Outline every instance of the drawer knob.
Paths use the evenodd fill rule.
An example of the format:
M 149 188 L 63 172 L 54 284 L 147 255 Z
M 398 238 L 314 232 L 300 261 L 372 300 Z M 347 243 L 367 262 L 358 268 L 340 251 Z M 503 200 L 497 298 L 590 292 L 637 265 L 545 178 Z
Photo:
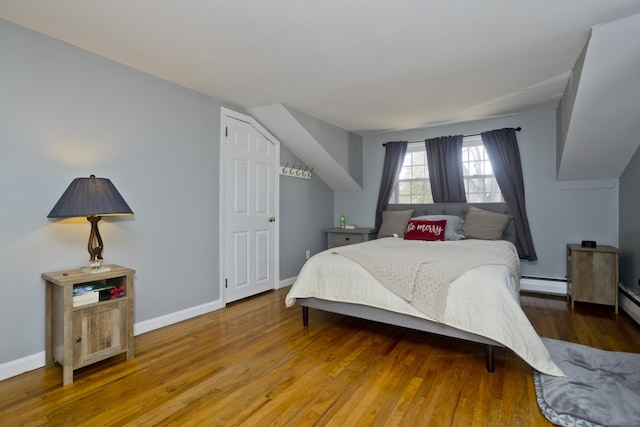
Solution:
M 349 241 L 349 237 L 346 237 L 345 240 L 348 241 Z
M 81 336 L 76 336 L 75 338 L 75 342 L 80 342 L 82 340 Z

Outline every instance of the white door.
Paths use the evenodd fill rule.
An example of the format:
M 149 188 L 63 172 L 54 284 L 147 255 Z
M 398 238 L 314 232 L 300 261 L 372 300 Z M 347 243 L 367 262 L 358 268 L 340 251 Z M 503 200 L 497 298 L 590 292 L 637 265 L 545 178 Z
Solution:
M 276 288 L 277 279 L 278 245 L 278 235 L 277 216 L 278 196 L 277 185 L 279 153 L 279 142 L 251 118 L 223 108 L 223 137 L 221 179 L 222 185 L 221 194 L 222 198 L 221 249 L 224 301 L 226 303 L 234 301 Z

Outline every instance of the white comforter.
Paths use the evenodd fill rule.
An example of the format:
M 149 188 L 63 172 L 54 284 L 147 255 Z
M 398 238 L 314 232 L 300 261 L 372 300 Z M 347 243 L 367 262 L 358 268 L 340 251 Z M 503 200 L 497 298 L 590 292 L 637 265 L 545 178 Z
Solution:
M 519 280 L 511 269 L 503 265 L 487 265 L 469 271 L 453 282 L 449 287 L 443 323 L 461 330 L 487 337 L 508 347 L 535 369 L 546 375 L 563 376 L 562 372 L 551 359 L 546 348 L 521 309 L 518 302 Z M 362 304 L 426 319 L 433 320 L 390 291 L 378 282 L 360 265 L 328 250 L 312 256 L 305 264 L 285 300 L 287 307 L 294 306 L 296 298 L 313 297 L 326 300 Z M 383 245 L 385 239 L 380 239 L 379 244 Z M 448 242 L 437 242 L 442 245 Z

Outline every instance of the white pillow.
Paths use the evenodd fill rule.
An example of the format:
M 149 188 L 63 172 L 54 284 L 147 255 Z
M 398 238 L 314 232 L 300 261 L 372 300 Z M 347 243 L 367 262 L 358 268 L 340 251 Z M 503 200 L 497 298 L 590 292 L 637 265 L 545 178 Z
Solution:
M 450 215 L 424 215 L 422 216 L 415 217 L 411 219 L 426 220 L 446 220 L 445 233 L 445 240 L 461 240 L 466 237 L 456 232 L 460 229 L 465 220 L 458 216 Z

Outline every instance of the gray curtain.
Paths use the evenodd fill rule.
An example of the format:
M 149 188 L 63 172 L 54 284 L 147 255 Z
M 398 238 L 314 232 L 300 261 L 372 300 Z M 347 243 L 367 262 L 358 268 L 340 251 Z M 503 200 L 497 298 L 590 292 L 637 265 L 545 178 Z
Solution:
M 425 140 L 425 146 L 426 150 L 431 187 L 434 203 L 447 203 L 466 202 L 462 165 L 462 151 L 463 135 L 457 135 L 455 136 L 447 136 L 429 139 Z
M 382 225 L 382 212 L 387 208 L 390 197 L 393 191 L 399 175 L 407 148 L 407 141 L 399 141 L 395 142 L 387 142 L 385 145 L 385 156 L 379 194 L 376 208 L 375 227 L 378 228 Z
M 481 133 L 482 139 L 494 172 L 496 179 L 506 203 L 513 218 L 516 235 L 516 248 L 520 258 L 532 261 L 537 260 L 526 212 L 524 182 L 522 173 L 521 162 L 515 129 L 511 128 L 500 129 Z

